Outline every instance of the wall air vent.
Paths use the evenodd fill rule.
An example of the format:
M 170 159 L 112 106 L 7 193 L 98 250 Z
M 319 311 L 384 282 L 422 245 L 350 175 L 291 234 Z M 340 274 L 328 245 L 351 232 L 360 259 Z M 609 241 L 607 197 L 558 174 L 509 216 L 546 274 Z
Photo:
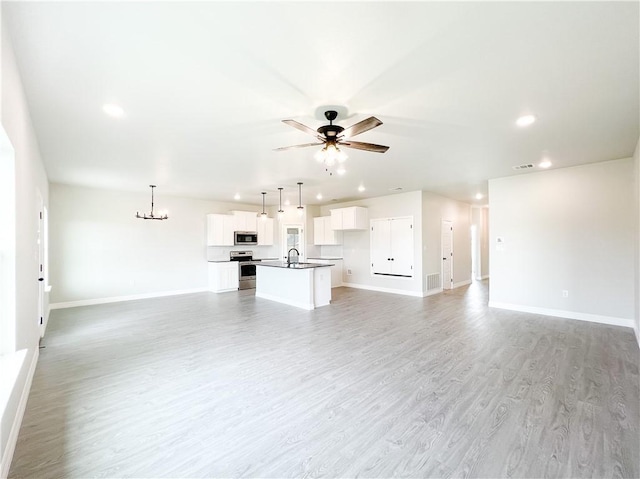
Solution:
M 533 164 L 522 164 L 524 165 L 513 166 L 512 168 L 515 170 L 522 170 L 535 168 Z

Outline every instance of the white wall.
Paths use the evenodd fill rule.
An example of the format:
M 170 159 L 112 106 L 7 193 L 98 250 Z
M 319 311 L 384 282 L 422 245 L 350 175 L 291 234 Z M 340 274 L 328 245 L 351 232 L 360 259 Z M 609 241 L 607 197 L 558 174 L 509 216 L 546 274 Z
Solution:
M 576 167 L 532 173 L 489 181 L 491 252 L 490 276 L 490 305 L 545 314 L 605 322 L 630 326 L 634 315 L 634 242 L 637 217 L 634 212 L 633 159 L 623 159 Z M 504 251 L 499 251 L 496 246 L 496 237 L 504 238 Z M 568 297 L 562 297 L 562 290 L 568 290 Z
M 345 285 L 360 286 L 381 290 L 421 296 L 423 291 L 422 276 L 422 215 L 421 200 L 422 192 L 418 191 L 325 206 L 321 207 L 321 216 L 330 216 L 330 210 L 350 206 L 362 206 L 367 208 L 369 219 L 409 216 L 413 216 L 414 242 L 414 278 L 399 278 L 384 276 L 372 275 L 370 271 L 370 230 L 356 231 L 344 231 L 342 251 L 343 259 L 343 281 Z M 347 276 L 347 270 L 351 270 L 352 274 Z M 323 254 L 327 254 L 323 248 Z
M 38 309 L 38 252 L 37 243 L 38 207 L 36 199 L 38 190 L 47 205 L 48 201 L 48 182 L 27 105 L 18 68 L 7 29 L 2 24 L 1 33 L 1 123 L 15 151 L 15 211 L 16 215 L 15 280 L 15 315 L 16 319 L 15 336 L 13 343 L 15 350 L 23 350 L 24 360 L 16 376 L 4 409 L 0 411 L 2 418 L 0 425 L 0 451 L 2 459 L 2 473 L 8 466 L 8 461 L 12 452 L 16 432 L 16 421 L 18 428 L 24 404 L 24 393 L 28 393 L 31 378 L 37 357 L 40 335 Z M 9 386 L 4 382 L 3 387 Z
M 425 278 L 426 283 L 426 275 L 434 273 L 441 273 L 442 266 L 441 225 L 442 220 L 453 222 L 453 248 L 454 252 L 453 269 L 453 286 L 467 284 L 471 281 L 471 208 L 469 204 L 457 201 L 428 192 L 423 192 L 422 198 L 423 220 L 423 242 L 422 247 Z
M 207 285 L 207 259 L 220 257 L 228 258 L 228 251 L 239 247 L 206 247 L 206 214 L 214 213 L 228 214 L 231 210 L 260 211 L 257 206 L 164 196 L 160 187 L 155 190 L 155 208 L 169 211 L 169 219 L 164 221 L 135 219 L 135 211 L 148 212 L 150 208 L 150 193 L 135 193 L 73 186 L 53 183 L 50 192 L 50 251 L 52 294 L 52 302 L 59 306 L 70 302 L 205 289 Z

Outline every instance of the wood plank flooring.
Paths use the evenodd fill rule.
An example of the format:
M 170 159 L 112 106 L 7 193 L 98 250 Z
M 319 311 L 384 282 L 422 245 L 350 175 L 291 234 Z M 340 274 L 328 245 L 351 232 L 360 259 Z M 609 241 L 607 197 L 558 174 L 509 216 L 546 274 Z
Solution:
M 486 281 L 422 299 L 346 288 L 334 289 L 332 305 L 310 312 L 253 297 L 253 290 L 222 294 L 202 293 L 52 311 L 9 478 L 165 477 L 607 477 L 639 478 L 639 350 L 630 329 L 487 308 Z

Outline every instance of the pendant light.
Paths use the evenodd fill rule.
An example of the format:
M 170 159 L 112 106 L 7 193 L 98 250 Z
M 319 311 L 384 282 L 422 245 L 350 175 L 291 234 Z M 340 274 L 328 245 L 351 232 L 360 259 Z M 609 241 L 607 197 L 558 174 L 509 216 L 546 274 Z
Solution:
M 277 213 L 278 213 L 278 219 L 280 220 L 282 219 L 284 215 L 284 211 L 282 208 L 282 192 L 283 188 L 282 187 L 278 187 L 279 193 L 279 209 Z
M 262 192 L 262 211 L 261 216 L 260 214 L 262 220 L 266 220 L 267 218 L 267 214 L 265 211 L 265 202 L 266 192 Z
M 144 219 L 157 220 L 164 220 L 168 219 L 168 214 L 165 212 L 159 216 L 155 216 L 153 211 L 154 207 L 154 189 L 157 185 L 149 185 L 151 189 L 151 211 L 148 216 L 147 214 L 140 215 L 139 212 L 136 212 L 136 218 Z
M 302 182 L 298 182 L 297 184 L 299 188 L 299 205 L 297 208 L 299 217 L 300 215 L 301 217 L 304 213 L 304 208 L 301 204 L 301 187 L 303 183 Z

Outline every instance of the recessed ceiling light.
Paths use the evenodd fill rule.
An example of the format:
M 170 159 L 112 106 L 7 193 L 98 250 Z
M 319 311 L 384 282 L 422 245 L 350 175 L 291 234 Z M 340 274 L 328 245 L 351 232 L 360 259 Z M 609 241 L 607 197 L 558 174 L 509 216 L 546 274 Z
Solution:
M 318 200 L 322 200 L 323 197 L 321 193 L 318 193 L 316 197 L 317 199 Z
M 336 171 L 337 174 L 339 175 L 343 175 L 347 172 L 346 171 L 344 167 L 339 167 Z
M 365 187 L 362 185 L 361 184 L 358 188 L 359 193 L 360 192 L 364 192 L 365 191 Z
M 118 105 L 114 104 L 105 104 L 104 103 L 103 108 L 104 113 L 112 117 L 117 118 L 121 118 L 124 116 L 124 112 L 123 108 Z
M 542 168 L 549 168 L 552 164 L 550 160 L 546 158 L 540 162 L 538 166 Z
M 475 196 L 476 199 L 479 200 L 483 198 L 483 195 L 481 193 L 477 193 Z
M 239 193 L 236 193 L 234 196 L 234 200 L 240 200 L 241 197 Z
M 516 121 L 516 125 L 520 127 L 524 127 L 528 126 L 532 124 L 536 121 L 536 117 L 532 115 L 526 115 L 519 117 Z

